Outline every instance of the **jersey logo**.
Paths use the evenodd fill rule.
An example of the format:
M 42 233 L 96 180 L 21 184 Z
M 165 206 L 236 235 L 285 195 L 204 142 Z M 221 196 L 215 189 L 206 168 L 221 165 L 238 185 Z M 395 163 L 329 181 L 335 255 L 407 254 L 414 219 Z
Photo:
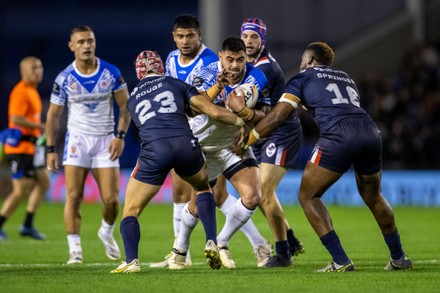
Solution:
M 71 145 L 71 152 L 69 156 L 71 158 L 78 158 L 78 154 L 76 153 L 77 149 L 77 147 L 73 145 L 72 147 Z
M 192 85 L 195 87 L 200 87 L 202 86 L 204 82 L 203 78 L 199 77 L 195 77 L 197 78 L 194 78 Z
M 52 90 L 54 94 L 58 96 L 60 93 L 60 86 L 56 83 L 54 83 L 53 86 Z
M 275 154 L 276 150 L 276 145 L 274 143 L 270 143 L 268 147 L 266 149 L 266 154 L 268 157 L 272 157 Z
M 97 107 L 99 103 L 100 102 L 94 102 L 92 103 L 84 103 L 84 106 L 86 106 L 88 111 L 88 113 L 93 113 L 95 112 Z

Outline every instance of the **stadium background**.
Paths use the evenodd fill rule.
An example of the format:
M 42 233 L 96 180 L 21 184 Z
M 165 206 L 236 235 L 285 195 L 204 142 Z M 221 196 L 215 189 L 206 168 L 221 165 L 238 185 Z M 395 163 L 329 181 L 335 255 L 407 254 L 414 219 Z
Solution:
M 94 29 L 97 39 L 97 56 L 109 61 L 119 67 L 131 90 L 136 83 L 132 59 L 143 49 L 156 49 L 164 58 L 175 46 L 171 38 L 172 23 L 176 15 L 190 13 L 198 16 L 201 22 L 204 43 L 217 52 L 223 39 L 231 35 L 238 35 L 243 18 L 258 16 L 268 25 L 268 47 L 280 64 L 288 79 L 297 72 L 301 54 L 306 44 L 319 40 L 325 41 L 334 47 L 336 54 L 335 66 L 350 73 L 360 88 L 362 106 L 370 112 L 381 128 L 384 139 L 384 192 L 393 204 L 426 205 L 440 206 L 440 157 L 437 147 L 440 141 L 440 29 L 440 0 L 377 0 L 363 1 L 341 0 L 337 1 L 323 0 L 235 0 L 141 1 L 127 0 L 122 2 L 71 0 L 40 2 L 19 0 L 3 3 L 0 16 L 0 129 L 7 127 L 7 109 L 9 92 L 19 79 L 18 63 L 24 56 L 35 55 L 42 60 L 45 70 L 44 79 L 39 88 L 43 101 L 43 121 L 47 108 L 53 81 L 57 74 L 74 59 L 67 47 L 70 31 L 75 25 L 88 24 Z M 308 116 L 301 113 L 304 130 L 304 140 L 298 170 L 289 172 L 278 190 L 282 203 L 296 204 L 296 195 L 291 192 L 297 190 L 303 166 L 318 134 L 314 125 Z M 359 204 L 350 171 L 329 193 L 325 200 L 335 203 Z M 121 197 L 131 168 L 134 166 L 139 149 L 135 127 L 130 127 L 126 142 L 126 148 L 122 157 Z M 51 189 L 48 193 L 48 200 L 62 201 L 64 197 L 63 175 L 52 176 Z M 3 162 L 0 169 L 0 196 L 4 196 L 10 188 L 7 168 Z M 87 181 L 86 200 L 95 202 L 98 198 L 96 186 L 91 178 Z M 170 185 L 168 180 L 156 200 L 162 202 L 170 202 Z M 64 137 L 60 135 L 58 144 L 60 152 Z

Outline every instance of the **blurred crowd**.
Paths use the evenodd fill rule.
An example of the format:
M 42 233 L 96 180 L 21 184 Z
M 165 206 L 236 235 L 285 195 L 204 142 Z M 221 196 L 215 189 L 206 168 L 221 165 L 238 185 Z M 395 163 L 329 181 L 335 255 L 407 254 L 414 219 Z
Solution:
M 417 43 L 407 49 L 398 72 L 393 76 L 385 77 L 367 73 L 356 81 L 360 92 L 362 106 L 372 115 L 382 132 L 384 151 L 384 169 L 434 169 L 440 167 L 440 153 L 437 148 L 440 141 L 440 47 Z

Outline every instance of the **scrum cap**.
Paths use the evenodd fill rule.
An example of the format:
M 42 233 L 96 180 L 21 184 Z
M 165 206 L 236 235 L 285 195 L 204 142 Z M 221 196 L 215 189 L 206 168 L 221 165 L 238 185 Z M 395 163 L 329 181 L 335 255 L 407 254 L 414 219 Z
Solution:
M 265 24 L 261 19 L 257 18 L 248 18 L 243 21 L 241 28 L 241 31 L 240 36 L 245 31 L 251 31 L 256 32 L 259 36 L 261 41 L 260 43 L 260 47 L 264 46 L 266 42 L 266 35 L 267 29 Z
M 136 74 L 139 80 L 143 79 L 147 73 L 151 73 L 164 74 L 164 66 L 160 56 L 156 51 L 144 50 L 137 56 L 135 63 Z

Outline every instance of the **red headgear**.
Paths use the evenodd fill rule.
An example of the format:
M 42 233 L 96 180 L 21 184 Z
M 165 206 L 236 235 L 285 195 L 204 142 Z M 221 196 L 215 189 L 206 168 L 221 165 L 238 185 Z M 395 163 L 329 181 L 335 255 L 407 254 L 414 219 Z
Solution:
M 164 74 L 164 66 L 160 56 L 156 51 L 144 50 L 137 57 L 135 63 L 136 74 L 139 80 L 143 79 L 147 73 L 151 73 L 151 72 L 160 74 Z

